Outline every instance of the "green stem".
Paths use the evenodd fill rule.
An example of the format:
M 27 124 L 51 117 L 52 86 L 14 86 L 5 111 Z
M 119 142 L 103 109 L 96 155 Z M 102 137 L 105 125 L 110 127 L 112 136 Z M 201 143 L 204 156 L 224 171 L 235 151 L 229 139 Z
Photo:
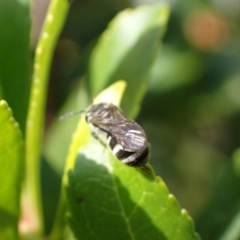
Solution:
M 42 235 L 44 230 L 43 221 L 40 180 L 40 155 L 44 120 L 44 116 L 47 92 L 49 70 L 54 49 L 65 20 L 69 7 L 69 0 L 52 0 L 50 4 L 40 38 L 36 50 L 34 63 L 33 78 L 28 116 L 26 130 L 26 196 L 29 206 L 32 215 L 31 218 L 36 224 L 35 229 L 30 230 L 38 235 Z

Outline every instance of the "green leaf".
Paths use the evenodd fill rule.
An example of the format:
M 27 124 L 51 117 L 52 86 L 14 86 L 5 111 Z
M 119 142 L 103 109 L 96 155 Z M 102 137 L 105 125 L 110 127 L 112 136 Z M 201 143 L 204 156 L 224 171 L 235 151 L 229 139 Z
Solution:
M 24 152 L 22 135 L 19 128 L 18 123 L 16 123 L 12 116 L 12 113 L 8 106 L 6 102 L 2 100 L 0 103 L 0 174 L 1 178 L 0 191 L 0 240 L 6 240 L 17 239 L 18 231 L 19 208 L 20 198 L 20 189 L 23 175 L 24 157 Z
M 116 16 L 102 36 L 92 55 L 90 63 L 90 82 L 93 96 L 95 95 L 105 88 L 105 87 L 119 79 L 123 79 L 127 81 L 128 85 L 121 105 L 126 115 L 132 118 L 135 117 L 139 110 L 142 98 L 145 93 L 150 71 L 159 49 L 160 45 L 160 39 L 165 31 L 166 24 L 169 13 L 168 6 L 161 4 L 156 5 L 142 6 L 134 10 L 128 9 L 122 12 Z M 129 104 L 131 101 L 131 107 Z
M 144 239 L 179 239 L 190 240 L 199 239 L 199 236 L 195 233 L 193 223 L 186 211 L 181 209 L 173 195 L 169 194 L 167 187 L 159 177 L 152 176 L 140 169 L 124 165 L 111 154 L 108 149 L 104 147 L 96 140 L 91 138 L 89 128 L 83 118 L 79 125 L 71 149 L 69 155 L 68 166 L 65 170 L 69 177 L 63 182 L 65 183 L 69 224 L 77 239 Z M 106 102 L 103 98 L 114 100 L 108 89 L 97 98 L 95 102 Z M 78 152 L 77 159 L 75 157 Z
M 114 235 L 114 239 L 177 239 L 182 240 L 195 239 L 199 239 L 198 235 L 194 232 L 193 222 L 185 210 L 181 210 L 174 196 L 169 193 L 163 181 L 158 177 L 151 177 L 140 169 L 126 166 L 113 157 L 110 152 L 93 139 L 78 155 L 74 170 L 69 173 L 69 186 L 67 189 L 67 197 L 69 212 L 68 216 L 70 225 L 77 239 L 111 239 Z
M 2 90 L 2 98 L 6 100 L 13 110 L 16 119 L 19 123 L 22 130 L 24 131 L 26 123 L 26 119 L 29 96 L 30 82 L 30 43 L 30 19 L 29 0 L 22 1 L 16 0 L 1 0 L 0 3 L 0 82 Z

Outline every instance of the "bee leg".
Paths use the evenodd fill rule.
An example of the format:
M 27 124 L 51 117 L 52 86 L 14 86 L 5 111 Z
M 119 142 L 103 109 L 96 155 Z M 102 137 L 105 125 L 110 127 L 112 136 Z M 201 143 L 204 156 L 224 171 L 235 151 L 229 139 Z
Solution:
M 140 169 L 146 173 L 151 176 L 154 176 L 155 175 L 152 168 L 151 169 L 150 165 L 146 164 L 139 166 Z
M 99 141 L 104 147 L 105 149 L 107 146 L 104 142 L 99 136 L 99 134 L 98 134 L 94 131 L 91 132 L 91 133 L 93 137 Z
M 100 143 L 103 147 L 103 152 L 101 153 L 104 153 L 106 151 L 107 147 L 106 143 L 102 140 L 99 133 L 95 131 L 91 131 L 91 135 L 100 142 Z

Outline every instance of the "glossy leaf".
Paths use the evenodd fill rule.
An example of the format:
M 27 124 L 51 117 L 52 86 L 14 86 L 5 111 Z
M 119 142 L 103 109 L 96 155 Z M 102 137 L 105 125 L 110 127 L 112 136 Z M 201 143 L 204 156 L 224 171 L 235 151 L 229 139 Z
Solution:
M 168 19 L 169 11 L 166 5 L 160 4 L 154 5 L 142 6 L 133 10 L 134 9 L 127 9 L 116 16 L 114 20 L 110 23 L 108 28 L 103 34 L 93 53 L 90 63 L 90 82 L 93 96 L 95 95 L 105 88 L 105 87 L 119 79 L 127 80 L 128 86 L 125 92 L 121 106 L 127 116 L 134 118 L 139 111 L 141 99 L 145 93 L 150 71 L 153 63 L 157 55 L 160 45 L 160 39 L 165 31 L 166 23 Z M 130 101 L 132 105 L 128 105 Z
M 93 142 L 78 155 L 74 171 L 69 173 L 68 203 L 70 211 L 69 218 L 70 223 L 77 239 L 108 239 L 112 236 L 117 239 L 199 239 L 198 235 L 194 232 L 193 222 L 185 210 L 181 210 L 174 196 L 169 193 L 163 181 L 159 178 L 149 178 L 145 172 L 124 165 L 116 159 L 103 147 Z
M 21 181 L 23 176 L 24 156 L 23 142 L 22 135 L 19 128 L 18 123 L 16 123 L 12 116 L 12 113 L 8 106 L 6 102 L 2 100 L 0 103 L 0 174 L 1 178 L 0 191 L 0 240 L 4 239 L 13 240 L 17 239 L 18 223 L 19 215 L 20 211 L 19 207 L 20 199 L 20 193 Z

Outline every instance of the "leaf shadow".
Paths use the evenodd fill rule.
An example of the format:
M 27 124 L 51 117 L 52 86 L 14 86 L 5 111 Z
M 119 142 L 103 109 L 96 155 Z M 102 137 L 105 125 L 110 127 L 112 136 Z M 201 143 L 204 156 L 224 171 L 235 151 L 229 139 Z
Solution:
M 130 194 L 119 178 L 110 173 L 107 166 L 96 163 L 93 159 L 88 157 L 82 152 L 78 155 L 75 166 L 75 169 L 69 172 L 69 185 L 67 189 L 68 220 L 73 231 L 77 239 L 113 239 L 117 240 L 128 239 L 134 239 L 143 240 L 148 239 L 165 240 L 167 238 L 161 230 L 156 227 L 144 209 L 139 206 L 131 199 Z
M 16 237 L 17 237 L 18 220 L 18 216 L 16 216 L 10 213 L 2 208 L 0 208 L 0 239 L 4 239 L 6 237 L 12 238 L 13 236 Z

